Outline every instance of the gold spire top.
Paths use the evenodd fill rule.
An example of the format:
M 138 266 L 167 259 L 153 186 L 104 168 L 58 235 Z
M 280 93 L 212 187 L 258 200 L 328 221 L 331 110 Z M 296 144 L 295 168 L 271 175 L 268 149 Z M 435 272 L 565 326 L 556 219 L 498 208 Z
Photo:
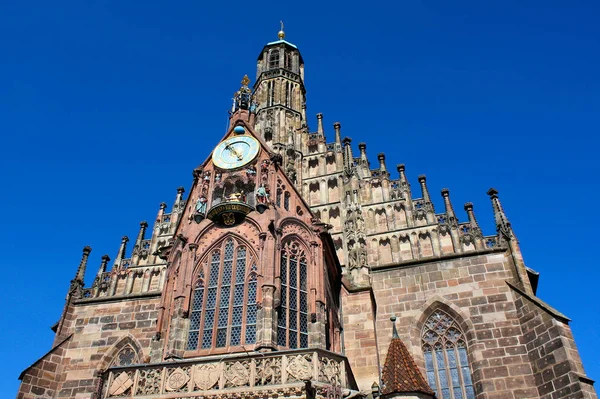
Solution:
M 241 84 L 244 86 L 248 86 L 248 85 L 250 82 L 250 80 L 247 75 L 244 75 L 243 80 L 242 78 Z
M 279 32 L 278 31 L 278 36 L 280 40 L 283 40 L 285 36 L 284 28 L 284 24 L 283 21 L 280 21 L 280 24 L 281 28 Z

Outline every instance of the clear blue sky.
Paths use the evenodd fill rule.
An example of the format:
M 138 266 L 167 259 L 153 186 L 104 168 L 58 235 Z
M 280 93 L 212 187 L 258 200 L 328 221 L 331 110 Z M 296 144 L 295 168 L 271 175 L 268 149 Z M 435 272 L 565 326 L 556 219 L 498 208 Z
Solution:
M 425 173 L 438 211 L 444 208 L 438 191 L 448 186 L 455 208 L 464 220 L 463 203 L 474 201 L 476 215 L 486 234 L 494 233 L 491 205 L 485 191 L 495 186 L 522 245 L 527 265 L 541 273 L 538 296 L 573 319 L 572 326 L 589 377 L 600 380 L 598 279 L 598 229 L 594 215 L 598 201 L 598 145 L 600 97 L 599 4 L 591 1 L 455 1 L 348 2 L 56 1 L 4 1 L 0 6 L 0 130 L 2 134 L 1 261 L 4 285 L 0 297 L 4 305 L 0 397 L 13 397 L 20 372 L 50 348 L 53 335 L 49 328 L 60 317 L 67 289 L 85 245 L 93 246 L 86 284 L 90 285 L 103 253 L 115 257 L 122 234 L 136 237 L 140 220 L 153 221 L 161 201 L 172 204 L 179 184 L 189 188 L 192 169 L 204 160 L 224 132 L 231 97 L 245 73 L 255 79 L 255 60 L 264 43 L 276 39 L 280 18 L 285 21 L 288 40 L 299 46 L 306 64 L 309 125 L 316 129 L 316 112 L 323 112 L 328 139 L 333 139 L 332 122 L 341 121 L 343 134 L 368 143 L 367 150 L 373 165 L 378 152 L 386 151 L 388 168 L 404 162 L 414 190 L 418 190 L 417 175 Z

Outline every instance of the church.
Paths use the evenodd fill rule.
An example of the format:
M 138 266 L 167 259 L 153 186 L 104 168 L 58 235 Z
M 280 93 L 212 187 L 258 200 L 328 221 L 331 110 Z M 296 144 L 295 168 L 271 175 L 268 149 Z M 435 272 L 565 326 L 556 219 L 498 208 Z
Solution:
M 258 55 L 255 84 L 245 75 L 230 111 L 229 126 L 210 154 L 194 170 L 191 188 L 178 187 L 173 205 L 161 204 L 153 223 L 141 222 L 134 241 L 124 236 L 114 260 L 105 254 L 95 266 L 85 246 L 58 322 L 52 328 L 56 336 L 50 349 L 21 373 L 18 398 L 178 398 L 279 398 L 374 399 L 380 398 L 447 399 L 597 398 L 591 378 L 587 378 L 566 316 L 536 297 L 538 273 L 525 265 L 516 235 L 495 189 L 488 190 L 497 229 L 495 235 L 483 235 L 471 203 L 464 204 L 465 219 L 455 211 L 448 189 L 440 189 L 445 209 L 435 209 L 425 175 L 418 176 L 419 187 L 409 186 L 405 164 L 389 168 L 383 153 L 377 155 L 378 163 L 372 167 L 367 156 L 367 145 L 343 136 L 340 123 L 333 123 L 333 137 L 326 137 L 322 114 L 317 114 L 317 131 L 309 130 L 306 112 L 305 65 L 299 49 L 286 39 L 282 28 L 277 40 L 266 44 Z M 93 281 L 83 281 L 87 269 L 97 270 Z

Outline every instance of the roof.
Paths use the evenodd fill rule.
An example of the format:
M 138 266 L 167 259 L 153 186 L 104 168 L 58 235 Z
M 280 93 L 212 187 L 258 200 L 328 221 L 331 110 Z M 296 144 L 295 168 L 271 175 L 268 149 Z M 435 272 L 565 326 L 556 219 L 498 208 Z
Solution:
M 417 366 L 413 358 L 400 338 L 393 337 L 390 344 L 383 370 L 382 379 L 383 385 L 382 394 L 385 395 L 400 393 L 414 393 L 418 392 L 431 395 L 434 398 L 434 393 L 425 380 Z
M 285 40 L 282 39 L 277 41 L 267 43 L 266 46 L 268 46 L 283 43 L 289 45 L 294 48 L 297 48 L 297 46 Z

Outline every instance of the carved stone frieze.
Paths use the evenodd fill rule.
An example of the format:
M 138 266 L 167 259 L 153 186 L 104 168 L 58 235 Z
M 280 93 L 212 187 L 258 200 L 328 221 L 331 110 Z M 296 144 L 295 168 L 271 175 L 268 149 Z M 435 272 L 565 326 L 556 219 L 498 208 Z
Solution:
M 310 359 L 306 359 L 306 355 L 298 355 L 290 359 L 288 363 L 287 372 L 297 380 L 301 381 L 305 380 L 310 379 L 312 375 L 312 371 Z
M 249 362 L 245 361 L 243 362 L 237 362 L 228 364 L 225 366 L 224 375 L 228 382 L 227 386 L 232 386 L 236 387 L 248 385 L 250 375 L 249 366 Z
M 195 367 L 193 374 L 194 386 L 201 390 L 208 390 L 214 387 L 217 382 L 218 382 L 220 374 L 220 369 L 218 364 L 203 364 Z
M 189 368 L 183 368 L 179 367 L 174 370 L 170 372 L 169 376 L 167 378 L 165 388 L 168 391 L 178 391 L 182 389 L 187 383 L 190 379 L 189 374 Z

